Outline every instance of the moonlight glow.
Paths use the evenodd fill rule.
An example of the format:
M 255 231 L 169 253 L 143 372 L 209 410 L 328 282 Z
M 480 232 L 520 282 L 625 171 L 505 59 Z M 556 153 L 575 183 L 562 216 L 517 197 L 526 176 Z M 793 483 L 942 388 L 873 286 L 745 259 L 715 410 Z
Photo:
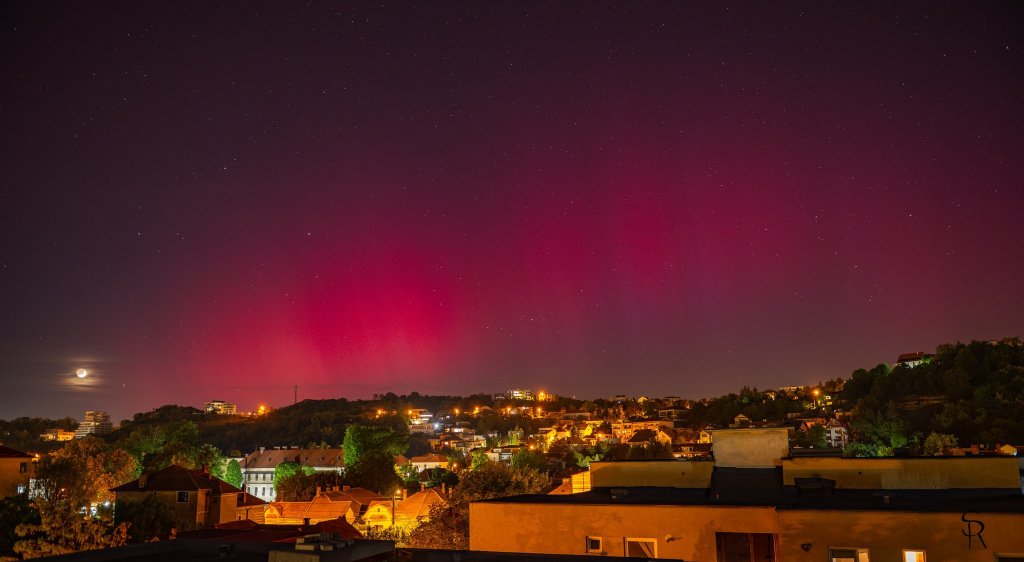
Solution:
M 80 368 L 78 369 L 77 369 L 75 375 L 79 378 L 84 378 L 88 375 L 88 371 L 86 369 Z

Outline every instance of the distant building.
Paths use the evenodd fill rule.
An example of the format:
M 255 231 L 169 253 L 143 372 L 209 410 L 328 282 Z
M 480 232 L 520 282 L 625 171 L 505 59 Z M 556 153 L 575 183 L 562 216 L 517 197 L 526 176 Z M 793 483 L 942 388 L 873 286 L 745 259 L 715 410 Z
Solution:
M 60 442 L 69 441 L 75 438 L 75 431 L 71 431 L 60 428 L 50 428 L 52 429 L 47 429 L 45 433 L 40 435 L 40 439 L 44 441 L 55 441 Z
M 842 449 L 846 447 L 849 441 L 849 434 L 848 430 L 844 424 L 836 420 L 830 420 L 827 425 L 827 436 L 829 447 Z
M 264 501 L 271 502 L 277 499 L 273 481 L 276 467 L 283 462 L 293 462 L 312 469 L 316 472 L 342 472 L 344 468 L 344 454 L 341 448 L 318 449 L 286 448 L 279 447 L 270 449 L 262 448 L 248 455 L 240 462 L 243 479 L 243 490 L 248 493 Z
M 236 405 L 219 400 L 212 400 L 214 401 L 207 402 L 205 406 L 205 410 L 207 413 L 226 414 L 231 415 L 236 414 Z
M 33 470 L 32 462 L 34 457 L 29 454 L 4 446 L 0 443 L 0 498 L 24 494 L 28 491 L 28 487 Z
M 931 354 L 927 354 L 922 351 L 900 354 L 894 366 L 901 366 L 909 368 L 912 368 L 931 361 L 935 355 Z
M 522 400 L 530 401 L 534 400 L 534 396 L 532 390 L 526 389 L 512 389 L 508 391 L 507 395 L 509 399 Z
M 91 435 L 101 435 L 110 433 L 113 429 L 109 414 L 102 411 L 86 411 L 83 420 L 79 425 L 74 434 L 74 438 L 82 438 Z

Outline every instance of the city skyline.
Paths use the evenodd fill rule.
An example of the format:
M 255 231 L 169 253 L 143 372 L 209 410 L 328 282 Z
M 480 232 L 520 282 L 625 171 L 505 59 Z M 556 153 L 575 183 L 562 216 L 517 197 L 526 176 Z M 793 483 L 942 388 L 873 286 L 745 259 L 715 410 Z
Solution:
M 16 3 L 5 7 L 2 108 L 0 296 L 5 318 L 0 339 L 0 418 L 109 410 L 114 418 L 166 404 L 289 404 L 296 384 L 301 398 L 367 398 L 378 392 L 468 395 L 522 386 L 575 396 L 647 395 L 715 396 L 742 388 L 813 384 L 942 344 L 1023 336 L 1024 168 L 1024 9 L 1018 4 L 920 6 L 528 5 L 214 5 L 62 6 Z

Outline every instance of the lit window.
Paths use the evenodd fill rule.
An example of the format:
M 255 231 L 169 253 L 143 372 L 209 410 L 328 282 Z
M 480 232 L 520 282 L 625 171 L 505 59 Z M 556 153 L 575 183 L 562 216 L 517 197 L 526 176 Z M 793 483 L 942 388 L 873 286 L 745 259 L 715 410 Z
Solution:
M 921 550 L 903 550 L 903 562 L 926 562 L 925 551 Z
M 26 486 L 24 485 L 18 485 L 17 488 L 17 494 L 24 494 L 27 490 Z
M 869 562 L 869 555 L 867 549 L 857 548 L 829 548 L 829 558 L 830 562 Z
M 586 547 L 585 551 L 588 553 L 603 553 L 602 537 L 591 537 L 587 536 L 586 539 Z
M 625 538 L 625 557 L 657 558 L 657 543 L 656 539 L 646 538 Z
M 189 500 L 189 492 L 187 491 L 181 491 L 177 492 L 177 502 L 182 503 L 187 503 Z

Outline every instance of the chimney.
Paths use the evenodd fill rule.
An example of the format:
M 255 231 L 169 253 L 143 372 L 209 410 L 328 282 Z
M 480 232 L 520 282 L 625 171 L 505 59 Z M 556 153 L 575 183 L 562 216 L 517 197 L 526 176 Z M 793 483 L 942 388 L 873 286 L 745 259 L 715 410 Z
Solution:
M 446 493 L 446 483 L 442 482 L 441 487 L 442 494 Z
M 421 492 L 425 491 L 425 484 L 421 482 L 420 485 L 420 490 Z
M 407 498 L 407 489 L 403 488 L 401 490 L 401 496 L 402 500 L 408 499 Z
M 259 448 L 259 452 L 262 453 L 266 450 L 265 446 L 260 446 Z
M 343 492 L 347 492 L 350 490 L 350 486 L 346 485 L 344 485 L 342 489 Z
M 316 486 L 316 496 L 320 497 L 323 493 L 323 489 L 322 486 Z
M 148 473 L 144 473 L 140 476 L 139 481 L 139 486 L 140 490 L 145 488 L 148 481 L 149 475 Z

